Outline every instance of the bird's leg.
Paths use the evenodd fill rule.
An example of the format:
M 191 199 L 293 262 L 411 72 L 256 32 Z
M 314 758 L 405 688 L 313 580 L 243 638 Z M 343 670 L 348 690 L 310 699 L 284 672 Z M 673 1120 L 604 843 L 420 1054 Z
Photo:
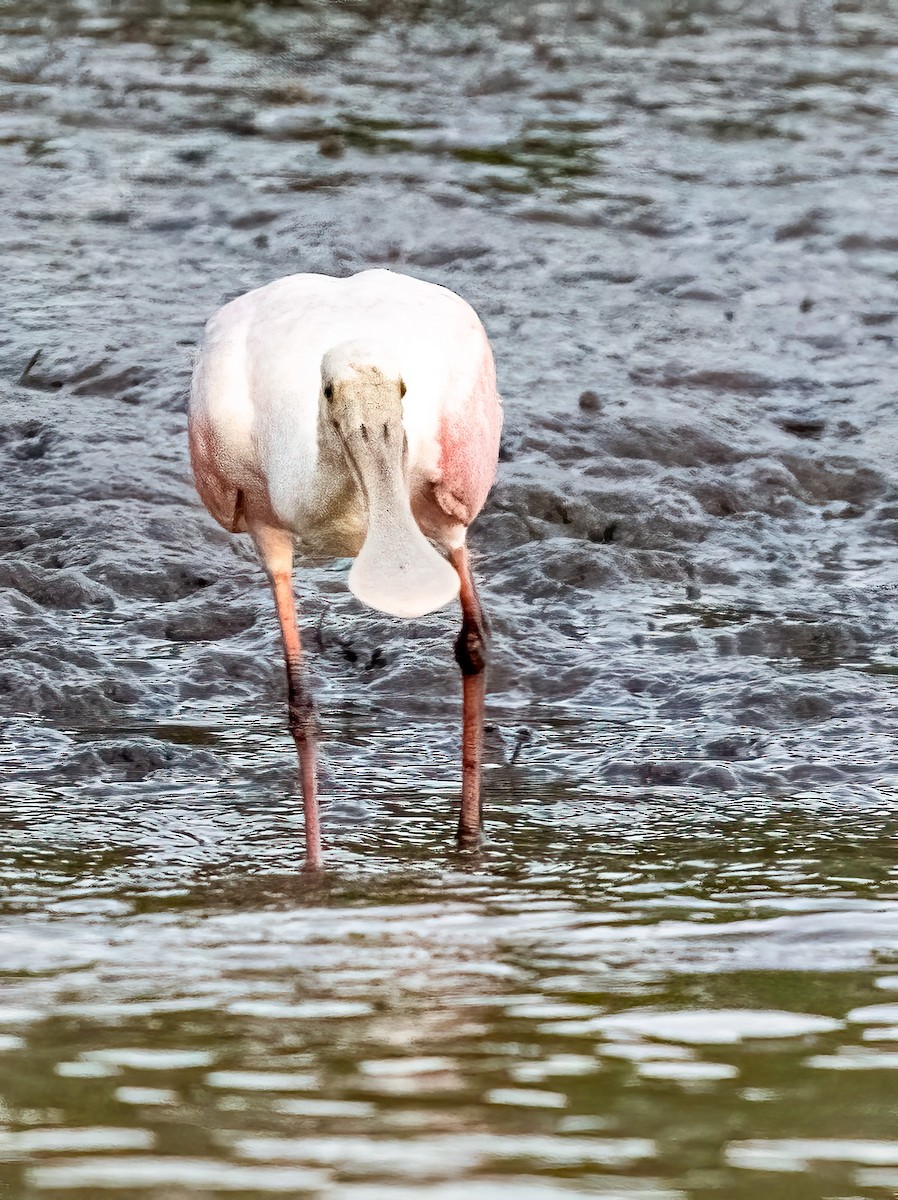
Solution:
M 321 863 L 320 829 L 316 777 L 316 721 L 313 699 L 303 658 L 292 585 L 292 572 L 276 572 L 270 576 L 281 631 L 287 676 L 289 728 L 296 745 L 299 761 L 306 833 L 306 862 L 309 867 L 318 867 Z
M 294 739 L 298 753 L 306 835 L 306 866 L 316 868 L 321 865 L 320 827 L 316 783 L 316 718 L 309 680 L 303 657 L 292 583 L 292 540 L 287 532 L 269 527 L 255 527 L 251 532 L 267 572 L 274 597 L 281 634 L 287 676 L 289 729 Z
M 450 559 L 460 578 L 460 599 L 462 610 L 462 626 L 455 644 L 455 656 L 462 672 L 463 688 L 462 783 L 462 797 L 458 828 L 459 845 L 470 847 L 479 845 L 482 829 L 482 807 L 480 794 L 483 741 L 486 654 L 488 628 L 470 569 L 467 548 L 463 545 L 450 553 Z

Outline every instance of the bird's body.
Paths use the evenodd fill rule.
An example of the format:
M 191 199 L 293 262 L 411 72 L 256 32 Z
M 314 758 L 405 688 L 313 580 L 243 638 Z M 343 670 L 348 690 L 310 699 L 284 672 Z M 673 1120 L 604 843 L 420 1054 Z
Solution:
M 465 301 L 445 288 L 387 271 L 373 270 L 343 279 L 305 273 L 284 278 L 231 301 L 210 318 L 196 363 L 189 407 L 190 449 L 198 491 L 211 514 L 230 531 L 251 533 L 274 586 L 291 684 L 291 703 L 304 688 L 290 661 L 300 662 L 292 598 L 287 589 L 295 548 L 303 557 L 356 557 L 348 585 L 370 606 L 401 616 L 417 616 L 447 604 L 461 591 L 466 623 L 475 618 L 465 607 L 466 579 L 479 614 L 465 555 L 466 530 L 484 503 L 495 472 L 502 417 L 491 348 L 478 317 Z M 301 758 L 310 733 L 299 736 L 290 716 Z
M 191 395 L 191 448 L 200 495 L 218 522 L 235 531 L 247 529 L 245 515 L 235 511 L 239 491 L 247 503 L 267 509 L 274 522 L 292 530 L 298 550 L 320 557 L 354 556 L 362 549 L 369 517 L 338 436 L 320 411 L 322 359 L 337 346 L 356 346 L 365 358 L 392 366 L 406 385 L 401 419 L 407 443 L 410 506 L 423 532 L 447 551 L 463 544 L 466 528 L 483 504 L 493 478 L 501 420 L 492 355 L 481 323 L 467 302 L 445 288 L 384 270 L 373 270 L 342 279 L 319 275 L 293 275 L 241 296 L 220 309 L 208 323 Z M 472 444 L 485 447 L 479 457 L 468 453 Z

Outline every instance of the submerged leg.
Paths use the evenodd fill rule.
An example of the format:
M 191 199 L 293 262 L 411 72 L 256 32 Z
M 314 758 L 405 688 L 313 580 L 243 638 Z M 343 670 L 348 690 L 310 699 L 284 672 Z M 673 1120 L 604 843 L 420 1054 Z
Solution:
M 289 728 L 298 752 L 306 834 L 306 865 L 313 868 L 321 865 L 320 829 L 316 781 L 316 721 L 313 700 L 303 657 L 292 585 L 292 541 L 288 533 L 267 526 L 251 529 L 252 535 L 268 575 L 274 597 L 280 628 L 287 675 Z
M 487 625 L 470 570 L 467 548 L 463 546 L 451 552 L 450 559 L 460 578 L 460 598 L 462 610 L 462 627 L 455 644 L 455 655 L 463 676 L 462 794 L 458 831 L 459 844 L 470 847 L 479 844 L 482 830 L 481 775 L 484 713 Z

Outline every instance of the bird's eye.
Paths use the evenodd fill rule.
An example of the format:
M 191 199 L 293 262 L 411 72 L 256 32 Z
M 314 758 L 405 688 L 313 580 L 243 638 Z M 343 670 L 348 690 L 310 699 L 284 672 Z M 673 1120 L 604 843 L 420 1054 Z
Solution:
M 331 401 L 334 393 L 332 384 L 329 384 L 325 386 L 323 393 L 326 400 Z
M 399 383 L 400 391 L 400 397 L 402 398 L 406 395 L 407 389 L 406 385 L 404 380 L 400 379 L 400 385 Z

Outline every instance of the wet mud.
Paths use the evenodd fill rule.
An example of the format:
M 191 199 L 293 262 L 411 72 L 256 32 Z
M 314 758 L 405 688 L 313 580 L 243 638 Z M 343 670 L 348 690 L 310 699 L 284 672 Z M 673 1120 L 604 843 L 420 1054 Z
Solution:
M 894 378 L 898 209 L 894 129 L 898 14 L 887 0 L 754 4 L 204 4 L 11 3 L 0 11 L 3 302 L 0 306 L 0 781 L 4 838 L 0 970 L 10 1032 L 2 1034 L 0 1177 L 18 1196 L 318 1193 L 327 1197 L 620 1195 L 646 1197 L 891 1195 L 898 1157 L 878 1104 L 897 1061 L 884 1034 L 897 940 L 894 882 L 898 488 Z M 493 633 L 486 782 L 490 848 L 467 865 L 450 848 L 460 729 L 454 611 L 408 624 L 365 611 L 346 591 L 346 561 L 299 571 L 303 626 L 323 727 L 324 833 L 333 874 L 316 884 L 295 877 L 302 839 L 272 604 L 247 540 L 226 535 L 202 509 L 189 481 L 184 408 L 192 351 L 206 316 L 229 297 L 291 271 L 349 272 L 386 265 L 449 285 L 475 304 L 493 341 L 507 414 L 498 481 L 470 540 Z M 714 1057 L 655 1013 L 707 1013 Z

